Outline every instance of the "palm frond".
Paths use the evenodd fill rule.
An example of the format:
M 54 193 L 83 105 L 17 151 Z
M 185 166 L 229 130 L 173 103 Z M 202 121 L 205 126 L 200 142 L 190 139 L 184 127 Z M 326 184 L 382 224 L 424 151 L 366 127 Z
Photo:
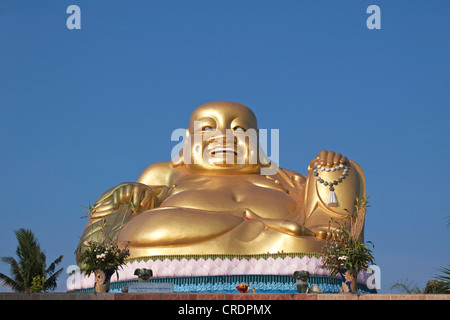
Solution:
M 15 233 L 18 243 L 16 250 L 17 260 L 12 257 L 2 257 L 1 261 L 10 265 L 10 277 L 2 274 L 0 276 L 0 280 L 2 280 L 4 285 L 11 287 L 15 292 L 30 292 L 33 285 L 33 280 L 38 276 L 44 279 L 48 278 L 48 289 L 51 290 L 56 288 L 56 278 L 61 274 L 62 268 L 56 273 L 54 273 L 56 265 L 62 261 L 62 256 L 53 261 L 47 269 L 46 264 L 46 254 L 41 250 L 39 242 L 31 230 L 23 229 L 18 229 Z
M 14 280 L 7 276 L 2 273 L 0 273 L 0 279 L 3 286 L 5 286 L 9 287 L 15 291 L 18 292 L 24 292 L 25 290 L 21 284 L 21 283 Z
M 45 280 L 44 285 L 44 290 L 45 292 L 54 290 L 57 286 L 57 278 L 59 277 L 63 270 L 63 268 L 60 268 L 59 270 L 52 274 L 49 278 Z
M 62 254 L 61 256 L 54 260 L 50 265 L 45 271 L 45 274 L 49 274 L 54 272 L 56 265 L 57 265 L 62 261 L 63 257 Z
M 407 279 L 399 282 L 397 282 L 391 286 L 391 290 L 394 289 L 396 289 L 400 291 L 401 292 L 409 294 L 417 294 L 421 293 L 421 289 L 415 284 L 414 285 Z

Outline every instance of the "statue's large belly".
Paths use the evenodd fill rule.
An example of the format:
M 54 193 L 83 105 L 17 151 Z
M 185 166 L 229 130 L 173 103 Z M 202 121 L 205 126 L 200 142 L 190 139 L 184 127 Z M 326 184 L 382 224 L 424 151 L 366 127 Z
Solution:
M 170 196 L 161 204 L 161 207 L 175 207 L 197 209 L 204 211 L 219 212 L 236 212 L 234 211 L 249 209 L 258 215 L 264 218 L 281 219 L 289 219 L 291 220 L 296 218 L 296 202 L 285 193 L 276 190 L 253 186 L 255 187 L 243 190 L 236 189 L 234 190 L 208 190 L 204 189 L 200 190 L 189 190 L 181 191 Z
M 120 241 L 131 241 L 132 255 L 137 256 L 153 255 L 175 253 L 173 254 L 202 253 L 208 252 L 213 253 L 264 253 L 276 247 L 280 250 L 294 250 L 288 245 L 294 238 L 301 242 L 304 237 L 298 237 L 267 227 L 264 222 L 253 216 L 248 221 L 244 213 L 246 208 L 262 218 L 275 219 L 285 219 L 291 221 L 295 221 L 297 217 L 296 202 L 286 193 L 278 190 L 247 184 L 241 187 L 225 188 L 222 183 L 220 190 L 211 186 L 211 188 L 193 189 L 191 184 L 189 189 L 184 189 L 182 185 L 178 185 L 160 206 L 142 213 L 128 223 L 122 230 L 119 236 Z M 270 223 L 285 225 L 279 221 Z
M 214 190 L 185 190 L 169 196 L 166 200 L 161 203 L 160 207 L 175 207 L 197 209 L 204 211 L 214 211 L 221 212 L 232 211 L 238 208 L 239 206 L 237 202 L 233 200 L 233 196 L 230 192 Z

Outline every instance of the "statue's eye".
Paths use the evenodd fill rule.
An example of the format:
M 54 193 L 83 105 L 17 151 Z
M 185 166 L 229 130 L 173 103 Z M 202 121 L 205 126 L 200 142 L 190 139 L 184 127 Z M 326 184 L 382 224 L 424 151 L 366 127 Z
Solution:
M 202 131 L 213 131 L 214 129 L 210 126 L 206 126 L 202 128 Z
M 233 128 L 233 131 L 236 132 L 245 132 L 245 129 L 239 126 L 237 126 Z

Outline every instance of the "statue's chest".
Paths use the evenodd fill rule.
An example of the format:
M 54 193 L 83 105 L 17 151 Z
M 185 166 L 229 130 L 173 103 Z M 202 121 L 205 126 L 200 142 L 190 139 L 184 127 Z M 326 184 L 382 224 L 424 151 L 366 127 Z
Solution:
M 171 206 L 195 208 L 206 210 L 235 210 L 241 208 L 252 208 L 258 211 L 270 209 L 272 211 L 285 209 L 291 212 L 295 205 L 292 199 L 284 188 L 277 180 L 267 178 L 263 176 L 243 176 L 197 176 L 180 179 L 173 187 L 168 198 L 164 201 L 163 206 Z
M 241 195 L 246 194 L 261 193 L 259 192 L 279 194 L 281 192 L 285 193 L 286 191 L 278 180 L 264 177 L 266 176 L 254 175 L 231 175 L 229 176 L 201 176 L 187 177 L 179 180 L 175 186 L 176 192 L 191 191 L 195 191 L 207 193 L 221 193 L 235 197 Z

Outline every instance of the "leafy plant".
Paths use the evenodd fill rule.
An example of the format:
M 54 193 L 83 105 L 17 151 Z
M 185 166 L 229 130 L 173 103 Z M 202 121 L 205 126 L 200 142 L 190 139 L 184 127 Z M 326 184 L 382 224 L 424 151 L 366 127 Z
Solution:
M 341 225 L 339 229 L 335 240 L 328 240 L 324 247 L 324 253 L 323 257 L 324 261 L 323 268 L 328 268 L 333 276 L 334 276 L 343 268 L 347 269 L 350 273 L 354 274 L 363 269 L 366 270 L 370 264 L 374 263 L 373 251 L 367 247 L 364 242 L 360 241 L 353 236 L 345 225 Z M 372 242 L 368 241 L 372 246 L 374 246 Z
M 437 270 L 442 273 L 441 274 L 437 276 L 435 276 L 435 280 L 432 281 L 436 282 L 433 287 L 435 291 L 434 293 L 437 293 L 450 294 L 450 265 L 449 263 L 448 267 L 442 267 Z M 448 219 L 447 226 L 448 227 L 450 227 L 450 219 Z M 428 282 L 427 285 L 428 287 Z
M 422 290 L 416 285 L 418 284 L 413 284 L 410 280 L 406 279 L 406 280 L 399 281 L 395 283 L 391 286 L 391 290 L 395 290 L 394 289 L 404 293 L 411 294 L 418 294 L 422 292 Z
M 448 276 L 439 276 L 434 280 L 427 281 L 425 288 L 421 289 L 416 284 L 412 284 L 410 281 L 406 280 L 394 283 L 391 287 L 391 290 L 395 289 L 401 292 L 408 294 L 450 294 L 449 280 L 444 279 L 448 279 Z M 443 278 L 444 280 L 438 280 Z
M 449 267 L 443 267 L 438 269 L 442 274 L 435 277 L 436 280 L 434 280 L 442 283 L 440 293 L 450 294 L 450 264 Z
M 128 258 L 130 254 L 129 249 L 129 242 L 125 242 L 119 246 L 118 243 L 107 236 L 105 230 L 106 220 L 101 218 L 100 225 L 100 231 L 102 235 L 99 241 L 91 240 L 93 241 L 86 241 L 83 243 L 85 247 L 83 251 L 80 252 L 80 258 L 81 270 L 89 276 L 89 275 L 97 270 L 108 270 L 117 273 L 118 269 L 125 263 L 126 258 Z M 88 209 L 88 213 L 92 212 L 92 207 L 89 205 Z
M 0 279 L 3 285 L 11 288 L 17 292 L 35 292 L 39 283 L 39 288 L 40 292 L 46 292 L 50 290 L 54 290 L 57 286 L 57 279 L 63 270 L 62 268 L 55 272 L 56 266 L 62 261 L 63 255 L 53 261 L 47 268 L 46 261 L 46 257 L 44 253 L 41 249 L 37 239 L 31 230 L 23 229 L 18 229 L 15 233 L 18 243 L 16 251 L 17 259 L 13 257 L 2 257 L 0 260 L 10 265 L 11 277 L 0 273 Z
M 32 282 L 30 290 L 33 293 L 39 293 L 44 291 L 45 281 L 45 277 L 40 275 L 36 275 L 32 280 Z
M 327 240 L 323 248 L 323 255 L 324 263 L 322 267 L 329 269 L 333 277 L 343 268 L 347 269 L 350 273 L 355 274 L 363 269 L 366 270 L 370 264 L 374 264 L 374 258 L 372 250 L 368 248 L 362 239 L 361 234 L 361 226 L 357 225 L 365 214 L 366 208 L 369 207 L 368 202 L 369 197 L 358 197 L 355 199 L 353 211 L 346 210 L 349 214 L 345 217 L 343 222 L 334 220 L 330 220 L 330 226 L 335 222 L 338 226 L 337 230 L 332 239 Z M 370 244 L 374 247 L 371 241 L 366 242 Z
M 80 218 L 89 218 L 91 213 L 94 212 L 94 207 L 89 204 L 87 205 L 89 206 L 80 205 L 85 209 L 81 210 L 83 211 L 83 216 Z
M 106 241 L 100 242 L 93 241 L 84 243 L 87 248 L 82 252 L 80 257 L 83 264 L 82 271 L 89 275 L 96 270 L 110 270 L 116 272 L 125 262 L 125 260 L 130 254 L 127 242 L 121 247 L 115 242 L 107 239 Z

